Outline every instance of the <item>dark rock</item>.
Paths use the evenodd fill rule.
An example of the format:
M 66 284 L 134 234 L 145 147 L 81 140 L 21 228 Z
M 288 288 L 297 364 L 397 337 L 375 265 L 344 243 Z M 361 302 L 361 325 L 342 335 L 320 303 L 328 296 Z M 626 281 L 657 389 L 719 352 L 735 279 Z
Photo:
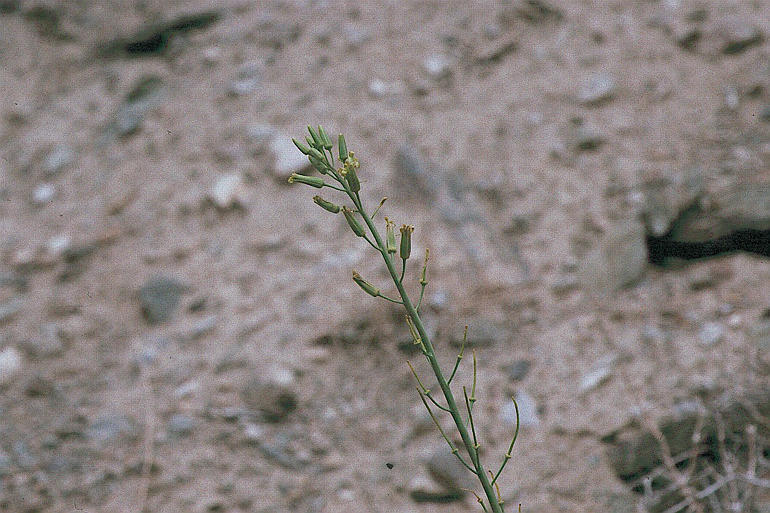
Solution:
M 517 360 L 509 364 L 504 366 L 503 370 L 511 381 L 520 381 L 524 379 L 528 373 L 531 367 L 531 362 L 528 360 Z
M 241 390 L 241 396 L 244 402 L 251 410 L 261 413 L 268 422 L 278 422 L 283 420 L 297 408 L 298 401 L 294 388 L 294 378 L 289 371 L 266 376 L 257 376 L 251 379 Z
M 23 305 L 23 301 L 17 298 L 13 298 L 0 303 L 0 324 L 7 322 L 13 319 L 18 312 L 21 311 Z
M 738 54 L 748 49 L 753 46 L 760 44 L 763 40 L 763 35 L 759 28 L 750 24 L 751 23 L 741 20 L 728 20 L 722 28 L 721 31 L 723 39 L 722 53 L 727 55 Z
M 460 496 L 464 495 L 464 489 L 471 489 L 474 487 L 473 476 L 462 464 L 455 455 L 451 453 L 447 447 L 442 446 L 434 451 L 425 463 L 425 467 L 430 477 L 444 488 L 448 492 L 452 492 Z
M 136 57 L 151 56 L 164 53 L 169 47 L 169 43 L 173 36 L 193 30 L 203 29 L 219 21 L 222 14 L 216 10 L 212 10 L 193 14 L 185 14 L 165 22 L 155 23 L 141 29 L 130 36 L 117 38 L 99 45 L 98 54 L 103 57 Z
M 138 132 L 147 112 L 159 105 L 163 94 L 163 81 L 158 75 L 148 75 L 141 78 L 134 84 L 116 113 L 109 130 L 116 135 L 122 137 L 128 136 Z
M 182 293 L 188 290 L 188 286 L 175 279 L 161 276 L 152 278 L 145 282 L 139 293 L 142 312 L 149 323 L 158 323 L 166 321 L 170 319 L 175 311 L 180 301 Z

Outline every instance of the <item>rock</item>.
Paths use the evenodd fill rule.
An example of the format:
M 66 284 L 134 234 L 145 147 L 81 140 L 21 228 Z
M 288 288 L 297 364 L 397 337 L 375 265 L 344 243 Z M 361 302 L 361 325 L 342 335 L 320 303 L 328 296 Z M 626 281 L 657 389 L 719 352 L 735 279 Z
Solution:
M 54 185 L 49 183 L 44 183 L 39 185 L 35 188 L 33 192 L 32 199 L 33 203 L 39 205 L 43 205 L 50 202 L 54 197 L 56 193 L 56 189 Z
M 433 480 L 444 488 L 446 492 L 452 492 L 462 497 L 465 493 L 462 489 L 472 489 L 475 484 L 471 474 L 462 464 L 455 455 L 450 452 L 448 447 L 443 446 L 433 451 L 425 463 L 425 467 L 430 476 Z
M 273 175 L 278 179 L 285 182 L 293 172 L 300 174 L 310 168 L 310 163 L 307 157 L 298 150 L 289 137 L 281 135 L 275 135 L 270 142 L 270 150 L 274 158 L 272 168 Z
M 609 354 L 602 357 L 597 361 L 592 369 L 581 378 L 580 387 L 580 392 L 584 393 L 595 389 L 607 381 L 611 376 L 617 358 L 615 354 Z
M 422 474 L 417 474 L 409 483 L 407 487 L 410 496 L 414 501 L 419 503 L 423 502 L 444 503 L 460 500 L 464 494 L 458 494 L 457 492 L 449 491 L 428 477 Z
M 711 347 L 723 340 L 725 333 L 725 329 L 721 324 L 714 322 L 707 322 L 700 328 L 699 335 L 700 343 L 704 346 Z
M 504 366 L 502 370 L 505 372 L 509 380 L 514 381 L 520 381 L 524 379 L 530 370 L 531 364 L 530 360 L 517 360 L 509 364 Z
M 357 49 L 371 39 L 371 33 L 365 28 L 350 24 L 346 24 L 343 28 L 342 33 L 347 49 L 352 50 Z
M 243 96 L 251 94 L 255 92 L 260 83 L 260 79 L 259 66 L 254 63 L 250 63 L 243 66 L 238 70 L 236 79 L 229 85 L 228 92 L 234 96 Z
M 268 422 L 279 422 L 283 420 L 297 408 L 298 400 L 294 388 L 294 377 L 290 370 L 275 370 L 264 376 L 254 376 L 241 390 L 241 396 L 247 407 L 254 411 L 261 413 Z
M 53 323 L 45 323 L 40 328 L 39 335 L 24 342 L 23 349 L 32 356 L 37 357 L 44 358 L 56 356 L 62 353 L 64 349 L 64 345 L 60 336 L 58 324 Z
M 139 429 L 134 419 L 128 416 L 120 414 L 114 414 L 112 415 L 105 415 L 97 419 L 86 428 L 85 433 L 86 438 L 101 443 L 111 442 L 119 437 L 125 437 L 126 439 L 133 440 L 139 437 Z
M 621 289 L 632 285 L 640 279 L 644 273 L 647 263 L 647 250 L 644 227 L 640 223 L 634 220 L 628 220 L 611 228 L 595 250 L 585 259 L 581 273 L 583 285 L 597 291 L 609 291 Z
M 586 124 L 579 117 L 571 120 L 566 132 L 565 142 L 566 146 L 577 152 L 586 151 L 593 151 L 597 149 L 606 142 L 606 138 L 600 130 L 590 125 Z
M 438 54 L 434 54 L 425 59 L 424 64 L 424 68 L 427 73 L 432 79 L 437 80 L 448 77 L 451 73 L 451 66 L 452 62 L 450 58 L 444 55 Z
M 176 279 L 162 276 L 157 276 L 147 280 L 140 290 L 139 296 L 142 312 L 148 322 L 153 323 L 158 323 L 166 321 L 170 319 L 177 307 L 180 301 L 182 293 L 188 290 L 187 286 Z
M 45 159 L 43 165 L 43 169 L 48 176 L 57 174 L 72 164 L 75 158 L 75 153 L 68 145 L 60 144 L 54 147 L 48 154 Z
M 263 124 L 251 124 L 245 128 L 245 136 L 249 144 L 254 147 L 257 154 L 262 153 L 263 150 L 273 138 L 277 136 L 277 131 L 272 126 Z
M 20 371 L 22 366 L 22 354 L 15 348 L 9 346 L 0 351 L 0 386 L 4 386 L 10 384 L 15 378 Z
M 134 134 L 140 129 L 146 113 L 160 104 L 163 96 L 163 79 L 156 75 L 145 75 L 135 82 L 116 113 L 108 130 L 107 136 L 114 135 L 124 137 Z
M 213 205 L 222 210 L 226 210 L 242 204 L 243 181 L 240 173 L 232 173 L 220 177 L 217 179 L 207 197 L 215 204 Z
M 668 176 L 654 177 L 644 180 L 641 191 L 644 197 L 643 215 L 647 232 L 654 236 L 659 237 L 667 233 L 674 222 L 682 211 L 689 207 L 702 192 L 704 187 L 704 173 L 698 168 L 689 168 L 684 173 L 670 174 Z
M 728 19 L 722 25 L 719 31 L 722 41 L 722 45 L 721 52 L 726 55 L 731 55 L 741 53 L 753 46 L 760 44 L 763 40 L 763 34 L 759 28 L 747 21 L 739 19 Z
M 608 73 L 603 72 L 590 75 L 582 87 L 578 96 L 580 103 L 587 105 L 597 105 L 613 98 L 616 91 L 616 82 L 614 77 Z
M 0 302 L 0 325 L 13 319 L 18 312 L 22 309 L 23 303 L 21 299 L 16 298 L 12 298 L 2 302 Z
M 167 429 L 170 435 L 181 437 L 189 436 L 197 425 L 196 419 L 188 415 L 182 414 L 174 414 L 168 422 Z

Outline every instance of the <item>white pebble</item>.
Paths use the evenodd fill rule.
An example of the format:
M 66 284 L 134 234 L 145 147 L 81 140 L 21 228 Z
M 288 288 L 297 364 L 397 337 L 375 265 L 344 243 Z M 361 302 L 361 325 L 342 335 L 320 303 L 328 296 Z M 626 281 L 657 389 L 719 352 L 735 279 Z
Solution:
M 22 355 L 15 347 L 8 347 L 1 351 L 0 352 L 0 386 L 5 385 L 11 382 L 21 369 L 22 361 Z
M 37 186 L 33 192 L 32 199 L 34 203 L 41 205 L 50 202 L 53 198 L 56 192 L 55 188 L 53 184 L 44 183 Z

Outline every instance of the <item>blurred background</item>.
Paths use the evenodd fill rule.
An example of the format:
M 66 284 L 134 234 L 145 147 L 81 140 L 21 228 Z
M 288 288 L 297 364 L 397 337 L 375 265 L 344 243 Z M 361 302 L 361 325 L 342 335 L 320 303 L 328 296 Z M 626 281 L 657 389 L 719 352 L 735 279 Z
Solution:
M 521 406 L 522 430 L 500 487 L 509 509 L 529 512 L 770 511 L 770 249 L 770 4 L 763 1 L 674 0 L 602 1 L 511 0 L 499 2 L 421 1 L 0 1 L 0 512 L 461 512 L 479 508 L 465 488 L 479 488 L 455 463 L 420 402 L 405 360 L 412 360 L 430 388 L 430 370 L 412 345 L 400 309 L 365 295 L 350 280 L 352 268 L 384 290 L 391 290 L 382 264 L 341 219 L 312 204 L 313 189 L 285 183 L 291 172 L 313 173 L 289 139 L 304 137 L 307 124 L 322 124 L 331 135 L 343 132 L 361 162 L 362 195 L 371 210 L 386 195 L 385 215 L 416 227 L 407 280 L 414 294 L 425 248 L 431 251 L 424 315 L 443 366 L 453 365 L 465 323 L 480 366 L 475 418 L 487 467 L 496 470 L 516 425 L 511 395 Z M 455 382 L 468 385 L 472 376 L 467 356 Z

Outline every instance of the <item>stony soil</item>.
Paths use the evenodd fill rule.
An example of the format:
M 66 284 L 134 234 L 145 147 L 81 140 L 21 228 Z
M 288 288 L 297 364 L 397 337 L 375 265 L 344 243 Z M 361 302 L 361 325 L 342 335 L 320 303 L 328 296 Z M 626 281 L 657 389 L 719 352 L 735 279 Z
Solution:
M 639 498 L 614 473 L 602 437 L 641 416 L 659 419 L 696 398 L 768 391 L 770 268 L 767 258 L 744 253 L 665 267 L 647 264 L 645 234 L 659 235 L 694 198 L 770 180 L 770 6 L 765 2 L 685 1 L 336 2 L 332 1 L 24 1 L 0 2 L 0 512 L 457 512 L 477 509 L 473 496 L 456 499 L 464 478 L 454 475 L 438 433 L 418 400 L 406 358 L 427 378 L 429 369 L 413 350 L 399 309 L 364 295 L 349 279 L 353 268 L 385 288 L 387 279 L 374 253 L 342 221 L 311 203 L 315 190 L 285 183 L 289 172 L 306 167 L 287 139 L 302 136 L 308 122 L 344 132 L 362 162 L 363 198 L 370 208 L 386 195 L 385 214 L 415 227 L 409 289 L 416 292 L 421 252 L 432 249 L 425 314 L 443 364 L 452 365 L 465 323 L 480 365 L 477 421 L 488 466 L 495 468 L 514 430 L 510 394 L 521 402 L 524 424 L 501 488 L 508 503 L 528 512 L 634 511 Z M 468 357 L 457 381 L 471 380 Z M 767 513 L 766 491 L 756 507 Z

